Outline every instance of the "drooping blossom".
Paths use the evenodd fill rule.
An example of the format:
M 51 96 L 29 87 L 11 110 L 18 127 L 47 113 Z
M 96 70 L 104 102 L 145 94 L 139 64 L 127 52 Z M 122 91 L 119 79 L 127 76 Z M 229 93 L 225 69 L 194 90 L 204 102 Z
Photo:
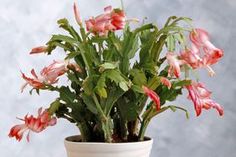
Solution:
M 101 36 L 106 35 L 110 31 L 114 31 L 123 29 L 125 25 L 125 14 L 123 10 L 117 9 L 113 9 L 111 8 L 113 7 L 109 6 L 103 9 L 105 13 L 98 16 L 94 18 L 95 17 L 90 18 L 90 19 L 85 21 L 87 30 L 92 32 Z
M 36 89 L 41 89 L 45 87 L 46 85 L 50 85 L 55 83 L 58 81 L 58 77 L 64 74 L 68 69 L 68 67 L 74 68 L 76 71 L 81 72 L 81 70 L 77 64 L 69 63 L 66 61 L 54 61 L 53 63 L 46 67 L 42 69 L 39 76 L 35 73 L 34 69 L 31 70 L 31 75 L 32 73 L 33 78 L 31 78 L 27 77 L 23 72 L 22 74 L 22 78 L 27 82 L 22 86 L 21 90 L 23 93 L 24 88 L 28 85 L 29 85 Z
M 222 56 L 223 58 L 223 50 L 220 49 L 215 47 L 210 41 L 209 35 L 207 31 L 203 29 L 197 28 L 195 29 L 194 30 L 190 32 L 190 39 L 194 45 L 195 44 L 197 47 L 201 48 L 205 49 L 204 50 L 207 54 L 211 54 L 211 55 L 216 57 L 213 59 L 217 60 L 221 58 Z
M 168 78 L 163 77 L 162 76 L 160 80 L 162 84 L 168 87 L 168 89 L 170 89 L 172 85 L 170 81 L 171 80 L 166 79 Z
M 173 75 L 174 74 L 178 79 L 180 76 L 181 68 L 180 70 L 181 65 L 185 64 L 185 62 L 184 61 L 179 59 L 177 54 L 176 54 L 172 52 L 168 52 L 166 56 L 167 61 L 169 65 L 170 66 L 168 71 L 169 75 Z
M 19 119 L 25 123 L 23 124 L 16 125 L 11 128 L 9 133 L 9 137 L 16 138 L 16 140 L 20 141 L 22 138 L 24 134 L 24 133 L 28 131 L 26 138 L 29 143 L 29 135 L 31 131 L 34 132 L 38 133 L 42 131 L 48 127 L 49 126 L 54 126 L 56 123 L 56 118 L 51 116 L 47 110 L 42 111 L 42 108 L 39 108 L 38 111 L 38 115 L 39 116 L 35 117 L 32 115 L 27 115 L 23 118 L 25 119 Z
M 223 50 L 220 49 L 215 47 L 210 41 L 209 35 L 208 32 L 202 29 L 198 28 L 197 28 L 190 32 L 190 39 L 193 44 L 192 47 L 192 51 L 194 51 L 198 50 L 197 56 L 200 58 L 202 63 L 202 67 L 206 67 L 211 75 L 215 73 L 214 72 L 211 68 L 210 65 L 212 65 L 216 63 L 222 58 L 224 54 Z M 200 50 L 203 50 L 204 53 L 200 53 Z
M 189 94 L 188 98 L 192 100 L 194 104 L 195 112 L 196 110 L 196 114 L 198 117 L 201 113 L 203 108 L 207 110 L 211 108 L 215 108 L 218 112 L 221 117 L 223 114 L 223 109 L 218 103 L 214 102 L 211 98 L 211 92 L 204 87 L 206 86 L 202 83 L 200 83 L 192 81 L 192 84 L 187 86 L 186 87 L 189 93 Z
M 145 93 L 156 105 L 156 107 L 157 111 L 161 109 L 160 103 L 160 99 L 158 95 L 156 94 L 158 93 L 156 93 L 152 90 L 145 86 L 142 87 Z
M 80 26 L 82 25 L 82 21 L 80 15 L 80 14 L 77 3 L 74 3 L 73 8 L 76 21 Z
M 38 46 L 40 47 L 36 47 L 31 50 L 30 54 L 36 54 L 43 53 L 47 52 L 47 47 L 45 46 Z

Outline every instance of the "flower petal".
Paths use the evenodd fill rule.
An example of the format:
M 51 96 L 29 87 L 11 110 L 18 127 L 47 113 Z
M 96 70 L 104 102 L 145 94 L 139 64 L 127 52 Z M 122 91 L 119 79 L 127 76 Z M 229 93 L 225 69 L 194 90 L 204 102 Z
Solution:
M 38 46 L 40 47 L 36 47 L 31 50 L 30 54 L 36 54 L 43 53 L 47 52 L 47 47 L 45 46 Z
M 168 71 L 169 75 L 173 75 L 174 74 L 178 79 L 180 76 L 181 71 L 180 66 L 183 64 L 185 63 L 183 61 L 178 59 L 178 57 L 175 53 L 171 52 L 168 52 L 166 56 L 168 63 L 170 66 L 169 70 Z
M 224 115 L 223 114 L 223 109 L 219 104 L 215 102 L 210 98 L 211 94 L 211 92 L 204 87 L 206 86 L 202 83 L 200 83 L 192 81 L 192 84 L 187 86 L 186 87 L 189 93 L 189 95 L 188 97 L 193 101 L 195 110 L 196 111 L 196 115 L 199 116 L 201 113 L 202 108 L 206 109 L 207 110 L 211 108 L 215 108 L 219 113 L 220 116 Z
M 77 3 L 75 1 L 73 6 L 74 14 L 76 21 L 79 25 L 82 25 L 82 21 L 80 15 L 80 14 Z
M 148 88 L 145 86 L 142 87 L 146 95 L 153 101 L 155 101 L 153 102 L 157 105 L 156 106 L 157 111 L 160 110 L 161 106 L 160 105 L 160 99 L 158 95 L 152 90 Z
M 166 86 L 170 89 L 172 85 L 170 81 L 166 78 L 165 77 L 161 77 L 161 79 L 160 79 L 162 84 Z

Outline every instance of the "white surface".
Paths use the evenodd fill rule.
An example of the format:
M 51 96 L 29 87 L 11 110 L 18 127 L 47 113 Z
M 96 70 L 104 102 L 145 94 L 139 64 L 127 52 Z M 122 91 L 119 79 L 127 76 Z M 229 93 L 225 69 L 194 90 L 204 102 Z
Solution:
M 207 76 L 206 71 L 202 71 L 201 78 L 213 92 L 213 98 L 225 107 L 225 117 L 219 117 L 215 111 L 204 112 L 198 119 L 195 116 L 192 103 L 186 100 L 184 96 L 178 100 L 175 104 L 187 107 L 191 114 L 190 120 L 186 120 L 183 113 L 179 112 L 173 113 L 171 111 L 164 113 L 153 120 L 148 130 L 148 135 L 154 138 L 152 157 L 224 157 L 233 157 L 236 153 L 236 126 L 235 106 L 236 86 L 235 80 L 236 74 L 236 59 L 235 55 L 236 45 L 235 17 L 236 19 L 236 0 L 144 0 L 124 0 L 129 17 L 136 17 L 141 18 L 147 16 L 149 21 L 158 22 L 160 26 L 168 16 L 175 15 L 183 15 L 191 17 L 195 20 L 195 24 L 200 27 L 206 28 L 214 39 L 214 43 L 225 50 L 225 57 L 220 63 L 214 66 L 217 76 L 211 79 Z M 41 69 L 44 65 L 48 65 L 53 59 L 62 58 L 64 52 L 60 51 L 56 52 L 50 57 L 41 55 L 37 56 L 29 56 L 28 53 L 31 48 L 45 43 L 50 37 L 51 33 L 57 33 L 60 31 L 56 24 L 57 19 L 65 17 L 69 18 L 75 25 L 72 9 L 73 0 L 42 0 L 38 1 L 26 0 L 0 0 L 0 71 L 1 75 L 0 80 L 0 103 L 1 107 L 0 112 L 0 152 L 2 157 L 67 157 L 63 144 L 64 137 L 75 134 L 79 131 L 73 125 L 61 119 L 56 126 L 47 129 L 46 131 L 39 134 L 31 134 L 31 142 L 28 143 L 24 140 L 19 143 L 14 140 L 7 137 L 8 132 L 11 126 L 20 122 L 15 117 L 22 117 L 28 113 L 36 113 L 38 107 L 42 106 L 46 106 L 57 96 L 47 92 L 42 93 L 40 97 L 36 95 L 29 96 L 27 90 L 21 95 L 20 88 L 23 82 L 20 76 L 20 71 L 29 72 L 32 68 Z M 111 4 L 115 6 L 119 5 L 119 0 L 79 0 L 79 6 L 84 20 L 91 16 L 101 12 L 104 6 Z

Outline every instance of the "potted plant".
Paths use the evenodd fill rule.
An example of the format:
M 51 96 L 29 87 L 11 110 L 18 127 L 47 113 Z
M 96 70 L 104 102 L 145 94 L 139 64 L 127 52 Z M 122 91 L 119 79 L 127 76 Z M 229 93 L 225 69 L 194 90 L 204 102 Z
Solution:
M 140 23 L 135 19 L 127 19 L 125 12 L 121 9 L 114 9 L 110 6 L 106 7 L 103 14 L 89 19 L 83 22 L 76 4 L 74 4 L 74 15 L 79 27 L 78 31 L 70 25 L 67 19 L 62 19 L 58 20 L 59 27 L 65 30 L 68 33 L 64 35 L 53 35 L 49 41 L 43 46 L 33 48 L 30 54 L 45 54 L 49 55 L 57 48 L 62 48 L 65 53 L 65 59 L 61 61 L 56 60 L 51 64 L 42 69 L 38 75 L 33 68 L 31 71 L 32 78 L 22 72 L 22 78 L 27 82 L 21 87 L 22 92 L 27 85 L 32 87 L 31 93 L 35 90 L 38 94 L 42 90 L 47 90 L 51 92 L 58 92 L 58 97 L 50 105 L 47 109 L 39 108 L 37 116 L 27 115 L 21 120 L 23 124 L 13 126 L 10 131 L 9 137 L 15 137 L 19 142 L 27 131 L 26 137 L 29 142 L 29 133 L 34 132 L 38 133 L 56 124 L 56 118 L 64 118 L 78 127 L 80 135 L 69 137 L 65 139 L 65 144 L 67 151 L 69 157 L 81 156 L 86 157 L 106 157 L 111 156 L 120 157 L 125 155 L 129 157 L 140 156 L 145 157 L 149 156 L 152 144 L 152 139 L 144 135 L 150 121 L 156 116 L 169 109 L 173 111 L 180 110 L 184 111 L 188 119 L 188 114 L 187 110 L 179 106 L 167 105 L 167 102 L 172 102 L 181 94 L 183 89 L 188 90 L 188 98 L 193 102 L 197 117 L 201 114 L 202 110 L 213 108 L 217 110 L 221 117 L 223 114 L 223 108 L 217 103 L 211 99 L 211 92 L 206 89 L 205 85 L 191 76 L 192 72 L 201 68 L 206 68 L 211 76 L 215 74 L 210 66 L 218 62 L 223 56 L 223 51 L 212 44 L 208 34 L 205 30 L 198 28 L 193 28 L 191 18 L 171 16 L 162 28 L 152 23 Z M 63 75 L 68 78 L 67 84 L 63 85 L 56 84 Z M 134 29 L 129 26 L 132 22 L 137 23 Z

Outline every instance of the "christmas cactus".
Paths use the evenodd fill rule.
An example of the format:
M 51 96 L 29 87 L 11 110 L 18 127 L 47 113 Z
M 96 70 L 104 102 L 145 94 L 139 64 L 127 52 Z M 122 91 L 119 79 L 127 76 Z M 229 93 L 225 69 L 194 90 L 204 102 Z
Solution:
M 211 77 L 215 74 L 211 66 L 219 61 L 223 55 L 223 51 L 215 47 L 210 41 L 208 33 L 203 29 L 193 27 L 191 18 L 171 16 L 161 28 L 152 23 L 140 22 L 136 19 L 128 18 L 123 9 L 114 9 L 110 6 L 106 7 L 103 14 L 84 21 L 81 18 L 77 5 L 74 3 L 74 13 L 77 24 L 76 28 L 72 27 L 66 18 L 58 20 L 59 27 L 65 30 L 66 34 L 62 34 L 52 35 L 51 39 L 43 46 L 33 48 L 30 54 L 34 55 L 39 54 L 49 55 L 58 48 L 62 48 L 65 53 L 65 59 L 61 61 L 56 60 L 51 64 L 42 69 L 38 75 L 33 68 L 31 71 L 32 76 L 28 76 L 22 72 L 22 77 L 26 82 L 22 87 L 22 92 L 27 85 L 32 87 L 31 93 L 34 91 L 39 94 L 41 90 L 46 90 L 50 92 L 58 92 L 58 97 L 50 105 L 46 110 L 40 108 L 36 117 L 27 115 L 22 119 L 18 119 L 24 123 L 15 126 L 10 130 L 9 137 L 13 137 L 20 141 L 24 133 L 28 132 L 27 139 L 29 142 L 29 133 L 34 132 L 38 133 L 50 126 L 56 125 L 56 118 L 64 118 L 78 127 L 82 138 L 82 142 L 106 142 L 110 143 L 142 141 L 144 140 L 146 128 L 152 119 L 167 110 L 182 110 L 188 118 L 188 111 L 182 107 L 178 106 L 167 105 L 167 102 L 173 102 L 178 96 L 182 94 L 182 90 L 187 90 L 188 94 L 187 98 L 193 102 L 197 117 L 200 115 L 203 109 L 207 110 L 213 108 L 217 110 L 220 116 L 224 114 L 221 106 L 211 99 L 211 92 L 207 90 L 204 84 L 199 82 L 198 78 L 194 79 L 191 76 L 196 69 L 206 68 Z M 59 80 L 63 76 L 68 78 L 67 84 L 61 85 L 57 84 Z M 129 26 L 132 22 L 134 27 Z

